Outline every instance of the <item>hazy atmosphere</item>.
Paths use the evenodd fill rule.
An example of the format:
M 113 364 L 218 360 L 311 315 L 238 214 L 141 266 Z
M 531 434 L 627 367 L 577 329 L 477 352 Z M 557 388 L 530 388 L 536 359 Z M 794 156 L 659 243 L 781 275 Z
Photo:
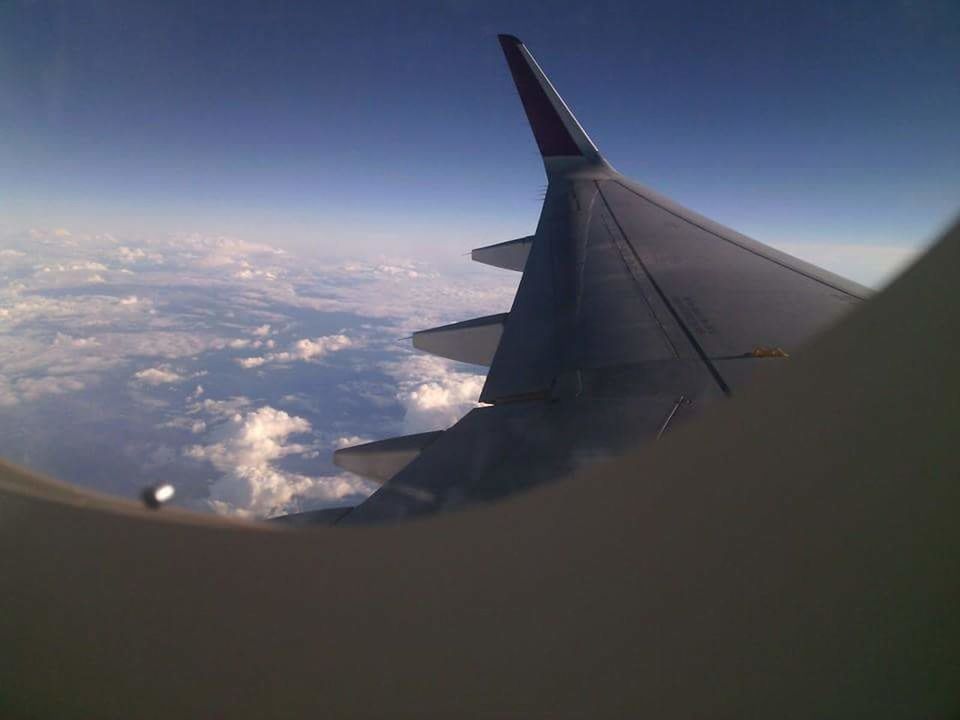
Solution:
M 880 287 L 913 259 L 957 213 L 960 185 L 960 83 L 960 7 L 955 2 L 766 4 L 429 2 L 397 4 L 110 2 L 4 2 L 0 17 L 0 456 L 73 482 L 133 498 L 146 484 L 171 480 L 178 488 L 176 503 L 200 510 L 255 517 L 357 502 L 375 486 L 331 465 L 332 450 L 359 441 L 449 426 L 476 403 L 484 370 L 415 353 L 406 338 L 415 330 L 508 309 L 520 275 L 470 263 L 470 248 L 530 234 L 535 227 L 546 178 L 495 36 L 505 31 L 523 38 L 603 153 L 618 170 L 694 209 L 753 237 L 865 284 Z

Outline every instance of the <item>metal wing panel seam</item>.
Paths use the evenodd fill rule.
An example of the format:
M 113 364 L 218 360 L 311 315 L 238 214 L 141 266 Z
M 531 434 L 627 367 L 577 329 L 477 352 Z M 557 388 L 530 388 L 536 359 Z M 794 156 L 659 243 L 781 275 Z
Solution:
M 654 289 L 697 354 L 710 373 L 713 378 L 725 395 L 730 396 L 731 389 L 696 338 L 684 322 L 681 317 L 633 247 L 628 242 L 632 254 Z M 609 214 L 621 234 L 625 237 L 627 236 L 611 207 L 599 183 L 598 184 L 598 192 Z
M 617 185 L 674 217 L 738 248 L 827 287 L 859 300 L 864 300 L 866 298 L 811 274 L 789 264 L 776 259 L 766 254 L 746 246 L 739 242 L 682 215 L 634 189 L 618 180 L 611 180 Z

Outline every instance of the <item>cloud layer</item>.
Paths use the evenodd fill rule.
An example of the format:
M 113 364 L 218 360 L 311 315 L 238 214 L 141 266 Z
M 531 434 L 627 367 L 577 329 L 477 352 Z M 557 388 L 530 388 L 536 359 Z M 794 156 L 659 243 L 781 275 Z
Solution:
M 356 346 L 356 343 L 344 334 L 336 334 L 312 339 L 304 338 L 293 343 L 287 351 L 271 353 L 261 356 L 238 358 L 237 362 L 240 366 L 248 369 L 258 367 L 270 363 L 288 363 L 300 361 L 316 361 L 331 353 L 351 347 Z
M 373 489 L 370 483 L 349 475 L 311 477 L 279 469 L 275 463 L 286 456 L 309 452 L 309 445 L 287 442 L 291 436 L 302 436 L 310 433 L 311 427 L 307 420 L 264 405 L 256 410 L 235 414 L 211 432 L 211 442 L 205 445 L 194 445 L 185 449 L 187 457 L 211 463 L 221 474 L 210 486 L 209 505 L 218 513 L 250 517 L 269 517 L 299 511 L 304 501 L 322 501 L 327 504 L 366 497 Z
M 463 370 L 464 366 L 437 357 L 412 354 L 398 362 L 387 363 L 387 370 L 396 378 L 398 387 L 397 398 L 404 408 L 403 429 L 405 433 L 414 433 L 447 428 L 476 406 L 486 376 L 477 372 Z
M 0 246 L 0 454 L 78 483 L 136 498 L 144 484 L 172 480 L 177 486 L 177 504 L 251 518 L 360 501 L 374 486 L 331 465 L 331 453 L 339 446 L 450 425 L 475 404 L 483 377 L 469 368 L 412 353 L 405 338 L 413 330 L 508 308 L 518 276 L 494 270 L 475 270 L 452 277 L 420 262 L 384 258 L 331 263 L 294 257 L 261 243 L 192 234 L 141 241 L 107 234 L 86 235 L 60 228 L 8 234 Z M 17 441 L 29 426 L 29 443 Z

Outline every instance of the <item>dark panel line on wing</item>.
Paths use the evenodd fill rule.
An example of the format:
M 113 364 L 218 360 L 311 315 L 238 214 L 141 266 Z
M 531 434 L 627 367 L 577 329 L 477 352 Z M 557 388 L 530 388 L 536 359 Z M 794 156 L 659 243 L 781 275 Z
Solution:
M 607 223 L 605 214 L 601 216 L 601 221 L 611 238 L 624 264 L 637 286 L 637 290 L 663 337 L 675 358 L 680 359 L 681 355 L 659 315 L 644 290 L 642 282 L 638 275 L 638 271 L 630 262 L 631 257 L 639 266 L 639 272 L 649 279 L 649 274 L 639 261 L 613 215 L 604 199 L 604 204 L 607 209 L 607 213 L 617 226 L 620 236 L 613 232 Z
M 499 397 L 489 403 L 498 406 L 504 404 L 547 400 L 550 396 L 550 390 L 537 390 L 524 393 Z
M 637 252 L 629 242 L 631 251 L 653 287 L 696 352 L 724 394 L 729 396 L 732 392 L 723 378 L 693 334 L 684 322 Z M 619 222 L 608 202 L 599 183 L 597 183 L 599 193 L 610 215 L 624 237 L 628 237 Z
M 592 219 L 597 193 L 593 193 L 591 196 L 586 220 L 584 224 L 583 243 L 579 256 L 582 260 L 579 264 L 578 269 L 577 292 L 575 308 L 575 315 L 579 321 L 581 309 L 584 286 L 583 279 L 587 264 L 590 247 L 590 241 L 591 235 L 589 231 L 591 219 Z M 581 213 L 581 207 L 578 195 L 575 190 L 571 190 L 570 194 L 571 198 L 576 204 L 577 212 Z
M 853 298 L 864 300 L 865 298 L 785 263 L 735 241 L 676 212 L 617 180 L 612 180 L 619 186 L 678 219 L 738 248 L 793 272 Z

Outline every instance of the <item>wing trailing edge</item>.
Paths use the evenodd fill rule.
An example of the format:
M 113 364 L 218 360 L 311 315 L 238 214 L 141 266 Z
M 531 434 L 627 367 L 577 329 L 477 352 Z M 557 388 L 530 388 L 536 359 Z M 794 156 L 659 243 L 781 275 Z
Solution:
M 270 523 L 296 528 L 331 526 L 336 524 L 353 510 L 355 506 L 341 506 L 279 516 L 267 519 Z

